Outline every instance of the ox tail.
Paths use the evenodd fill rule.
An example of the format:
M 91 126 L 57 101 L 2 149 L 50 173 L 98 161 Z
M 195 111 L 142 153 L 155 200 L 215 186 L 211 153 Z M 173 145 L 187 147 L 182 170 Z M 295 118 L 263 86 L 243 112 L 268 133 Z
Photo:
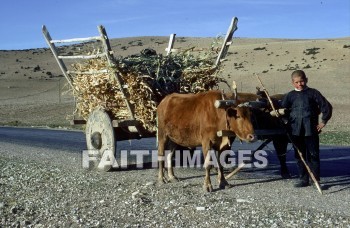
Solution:
M 156 115 L 156 145 L 158 149 L 158 115 Z

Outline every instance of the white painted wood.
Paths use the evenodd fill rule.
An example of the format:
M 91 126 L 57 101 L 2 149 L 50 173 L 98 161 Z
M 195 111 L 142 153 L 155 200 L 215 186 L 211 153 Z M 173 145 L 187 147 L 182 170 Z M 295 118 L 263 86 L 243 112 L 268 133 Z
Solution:
M 67 75 L 67 68 L 62 60 L 58 58 L 58 53 L 55 45 L 53 44 L 55 43 L 51 43 L 52 38 L 51 37 L 45 25 L 43 25 L 42 28 L 42 32 L 46 41 L 54 56 L 63 74 L 67 80 L 71 87 L 71 88 L 75 89 L 74 88 L 72 84 L 72 79 L 68 73 Z
M 54 43 L 66 43 L 81 42 L 92 41 L 97 40 L 101 40 L 101 37 L 99 36 L 93 36 L 95 37 L 79 38 L 66 39 L 58 40 L 52 40 L 49 42 Z
M 64 56 L 60 55 L 57 57 L 60 59 L 91 59 L 95 58 L 104 57 L 106 56 L 106 53 L 99 53 L 101 54 L 87 55 L 78 55 L 74 56 L 72 55 L 68 56 Z
M 220 64 L 223 60 L 227 54 L 228 49 L 229 47 L 232 43 L 233 34 L 237 29 L 238 18 L 236 17 L 234 17 L 231 21 L 231 23 L 226 34 L 226 36 L 222 45 L 222 47 L 216 61 L 215 65 L 216 67 L 220 65 Z
M 168 46 L 166 49 L 167 53 L 168 56 L 172 51 L 175 40 L 175 38 L 176 34 L 170 34 L 170 36 Z

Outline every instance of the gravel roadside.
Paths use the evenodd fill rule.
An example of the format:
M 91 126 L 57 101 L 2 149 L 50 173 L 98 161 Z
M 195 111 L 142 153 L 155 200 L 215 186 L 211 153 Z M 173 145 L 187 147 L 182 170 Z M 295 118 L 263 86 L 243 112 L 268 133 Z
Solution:
M 276 171 L 279 167 L 271 167 L 274 172 L 270 169 L 254 171 L 244 171 L 239 173 L 229 182 L 234 187 L 224 190 L 217 190 L 216 175 L 211 175 L 215 191 L 211 193 L 203 193 L 202 186 L 204 174 L 203 169 L 185 168 L 178 168 L 174 171 L 182 181 L 158 186 L 156 182 L 157 176 L 157 169 L 125 170 L 105 173 L 86 170 L 81 167 L 81 154 L 44 148 L 18 145 L 7 143 L 0 143 L 0 166 L 1 170 L 0 183 L 0 227 L 302 227 L 350 227 L 350 194 L 349 182 L 341 186 L 333 186 L 321 195 L 312 187 L 297 189 L 293 188 L 293 180 L 282 180 Z

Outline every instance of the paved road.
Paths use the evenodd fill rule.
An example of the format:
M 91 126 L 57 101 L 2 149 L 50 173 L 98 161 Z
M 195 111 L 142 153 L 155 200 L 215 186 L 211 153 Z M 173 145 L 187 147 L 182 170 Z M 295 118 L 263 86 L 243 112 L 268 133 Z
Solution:
M 17 226 L 16 224 L 60 224 L 64 227 L 71 226 L 88 226 L 94 224 L 105 224 L 109 222 L 119 222 L 117 226 L 123 224 L 135 225 L 135 221 L 142 224 L 170 226 L 168 221 L 173 221 L 172 225 L 195 226 L 228 226 L 291 227 L 348 227 L 350 210 L 350 173 L 348 168 L 350 160 L 349 147 L 322 147 L 322 180 L 328 187 L 321 196 L 312 186 L 300 189 L 293 188 L 294 180 L 281 180 L 279 173 L 279 167 L 274 152 L 268 152 L 269 166 L 264 169 L 244 169 L 228 181 L 233 187 L 219 191 L 214 171 L 211 178 L 215 190 L 214 194 L 203 194 L 202 188 L 204 173 L 202 169 L 179 168 L 174 171 L 182 181 L 159 186 L 155 185 L 157 178 L 157 170 L 152 169 L 134 170 L 124 170 L 113 172 L 96 172 L 83 169 L 81 151 L 85 149 L 85 138 L 83 132 L 73 131 L 0 127 L 0 194 L 5 196 L 0 201 L 0 212 L 4 215 L 0 222 L 4 227 Z M 117 146 L 121 149 L 156 149 L 155 138 L 118 142 Z M 235 142 L 233 146 L 234 150 L 243 149 L 256 149 L 260 143 L 248 144 Z M 289 150 L 288 155 L 289 166 L 294 177 L 296 174 L 293 152 Z M 267 150 L 273 149 L 269 144 Z M 212 214 L 208 221 L 208 213 Z
M 81 153 L 81 151 L 86 149 L 85 136 L 83 132 L 79 131 L 56 130 L 46 129 L 24 128 L 4 127 L 0 127 L 0 144 L 3 142 L 45 148 L 57 149 L 74 153 Z M 350 147 L 325 146 L 321 146 L 321 177 L 329 177 L 328 184 L 339 184 L 350 185 L 350 170 L 349 166 L 350 162 Z M 146 138 L 146 139 L 117 142 L 117 150 L 144 150 L 153 151 L 157 150 L 155 138 Z M 268 144 L 264 149 L 268 155 L 269 165 L 263 174 L 269 173 L 269 170 L 274 173 L 278 172 L 278 161 L 272 145 Z M 248 144 L 246 143 L 241 144 L 236 140 L 231 148 L 235 153 L 239 150 L 254 150 L 263 142 L 257 142 Z M 287 156 L 288 165 L 293 176 L 297 175 L 294 159 L 294 153 L 289 144 L 289 150 Z M 134 163 L 136 159 L 136 156 L 130 156 L 128 160 L 130 163 Z M 148 160 L 152 159 L 149 155 Z

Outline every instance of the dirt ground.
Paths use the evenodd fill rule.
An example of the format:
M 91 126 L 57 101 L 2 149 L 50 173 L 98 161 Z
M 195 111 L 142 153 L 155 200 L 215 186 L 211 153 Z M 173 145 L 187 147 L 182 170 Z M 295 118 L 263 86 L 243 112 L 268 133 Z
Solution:
M 102 227 L 106 226 L 121 227 L 278 227 L 348 227 L 350 222 L 349 213 L 349 176 L 346 169 L 338 169 L 334 162 L 347 168 L 348 150 L 322 153 L 322 162 L 338 172 L 332 175 L 323 166 L 323 172 L 328 174 L 323 180 L 329 187 L 322 196 L 312 186 L 301 189 L 293 188 L 294 180 L 282 180 L 279 175 L 279 166 L 273 165 L 265 170 L 242 171 L 231 181 L 232 188 L 216 191 L 211 194 L 203 194 L 202 187 L 204 171 L 200 169 L 175 169 L 182 181 L 161 186 L 156 185 L 157 169 L 129 170 L 114 172 L 92 172 L 82 169 L 81 154 L 70 151 L 85 148 L 83 140 L 76 142 L 82 148 L 68 146 L 69 150 L 41 147 L 19 143 L 7 142 L 5 137 L 1 137 L 0 154 L 0 186 L 0 195 L 5 196 L 0 201 L 0 226 L 9 227 Z M 270 93 L 285 93 L 292 89 L 290 82 L 290 74 L 295 69 L 304 69 L 309 77 L 309 86 L 319 89 L 334 107 L 334 114 L 323 133 L 337 133 L 340 140 L 346 135 L 350 135 L 349 119 L 350 103 L 348 98 L 350 66 L 350 37 L 343 39 L 309 40 L 254 39 L 235 38 L 224 63 L 222 76 L 229 80 L 236 80 L 240 92 L 255 92 L 255 87 L 259 85 L 253 74 L 259 74 Z M 70 128 L 69 122 L 74 110 L 74 100 L 50 49 L 29 49 L 31 50 L 0 51 L 0 125 Z M 116 56 L 125 56 L 138 53 L 144 48 L 153 48 L 159 53 L 163 53 L 168 41 L 168 37 L 135 37 L 122 39 L 112 39 L 111 44 Z M 185 48 L 192 47 L 205 48 L 210 46 L 213 38 L 197 38 L 177 37 L 174 48 L 181 47 Z M 64 52 L 76 51 L 81 47 L 63 47 Z M 220 89 L 229 90 L 223 84 Z
M 254 92 L 259 84 L 253 74 L 258 73 L 270 93 L 285 93 L 292 89 L 290 82 L 290 74 L 295 69 L 304 69 L 309 79 L 309 86 L 318 89 L 332 104 L 334 108 L 334 113 L 324 132 L 350 132 L 349 121 L 350 101 L 348 97 L 348 91 L 350 87 L 350 38 L 336 39 L 310 40 L 264 39 L 235 38 L 229 50 L 223 69 L 222 76 L 230 81 L 235 79 L 239 91 L 248 92 Z M 74 98 L 69 92 L 69 88 L 50 50 L 44 48 L 40 49 L 17 50 L 9 51 L 0 50 L 0 125 L 9 125 L 42 126 L 71 128 L 69 121 L 72 117 L 74 109 Z M 116 56 L 126 56 L 139 53 L 146 48 L 151 48 L 160 53 L 165 53 L 169 37 L 130 37 L 132 38 L 111 39 L 111 46 Z M 199 38 L 177 37 L 173 48 L 209 48 L 215 38 Z M 64 53 L 79 51 L 80 47 L 61 47 Z M 88 44 L 84 48 L 94 50 L 95 46 Z M 226 85 L 222 85 L 220 89 L 229 90 Z
M 325 187 L 322 195 L 312 186 L 301 188 L 294 188 L 297 171 L 292 152 L 288 154 L 287 162 L 293 179 L 281 179 L 280 168 L 276 154 L 267 150 L 269 163 L 266 168 L 245 168 L 228 180 L 229 188 L 219 189 L 216 172 L 213 168 L 211 178 L 214 191 L 208 194 L 203 190 L 204 168 L 175 167 L 174 171 L 181 181 L 158 185 L 158 168 L 123 168 L 108 172 L 100 172 L 83 168 L 83 157 L 80 152 L 86 148 L 83 133 L 75 131 L 63 131 L 40 129 L 18 129 L 1 127 L 0 148 L 0 227 L 350 227 L 350 173 L 348 167 L 350 157 L 346 148 L 323 147 L 321 155 L 321 180 Z M 154 138 L 118 142 L 118 148 L 127 150 L 144 149 L 152 149 L 156 147 Z M 257 148 L 258 142 L 254 146 L 236 141 L 233 146 L 235 152 L 240 149 Z M 17 131 L 23 138 L 14 137 Z M 135 161 L 135 156 L 129 156 L 128 159 Z

